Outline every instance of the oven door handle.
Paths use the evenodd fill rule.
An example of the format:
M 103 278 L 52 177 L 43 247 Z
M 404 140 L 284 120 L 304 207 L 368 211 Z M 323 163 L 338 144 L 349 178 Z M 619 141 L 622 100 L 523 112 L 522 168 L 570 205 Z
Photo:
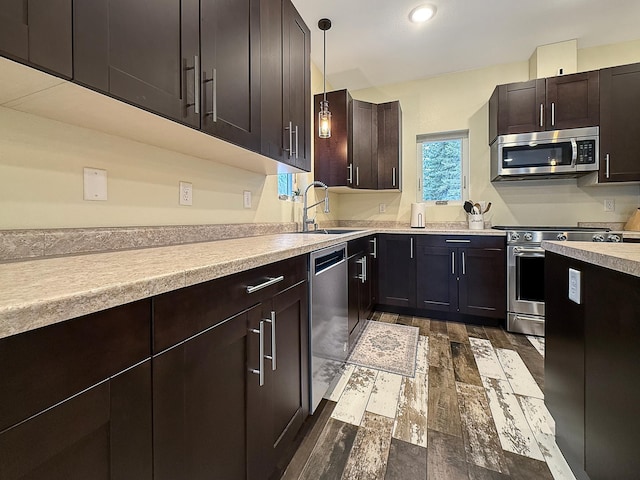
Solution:
M 543 258 L 545 255 L 545 249 L 538 247 L 528 248 L 518 247 L 514 247 L 513 252 L 514 256 L 525 257 L 539 257 Z

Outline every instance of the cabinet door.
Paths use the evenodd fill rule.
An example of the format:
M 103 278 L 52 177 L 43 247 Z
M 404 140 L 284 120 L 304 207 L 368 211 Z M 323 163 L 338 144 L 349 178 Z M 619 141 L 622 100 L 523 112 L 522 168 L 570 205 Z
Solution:
M 600 70 L 600 98 L 601 102 L 600 119 L 600 161 L 599 182 L 621 182 L 640 181 L 640 159 L 638 155 L 637 140 L 640 136 L 640 63 Z
M 354 187 L 365 189 L 377 189 L 377 105 L 367 102 L 353 100 L 352 107 L 352 132 L 349 140 L 352 154 L 352 158 Z
M 497 135 L 508 134 L 525 133 L 544 130 L 545 79 L 539 79 L 526 82 L 521 82 L 497 86 Z M 494 113 L 490 109 L 490 116 Z
M 0 54 L 24 61 L 67 78 L 72 78 L 72 21 L 71 0 L 50 0 L 46 1 L 30 0 L 2 0 L 0 10 Z
M 583 73 L 547 78 L 546 83 L 546 117 L 545 124 L 547 130 L 551 130 L 595 126 L 599 125 L 599 71 L 592 71 Z
M 207 132 L 253 151 L 260 151 L 260 0 L 200 0 L 200 14 L 201 82 L 202 97 L 201 101 L 202 129 Z
M 466 314 L 501 319 L 505 319 L 506 313 L 506 281 L 505 250 L 496 248 L 464 248 L 459 250 L 458 256 L 459 260 L 459 312 Z
M 319 138 L 317 134 L 318 128 L 317 120 L 319 111 L 320 101 L 324 98 L 323 94 L 314 95 L 314 117 L 315 127 L 313 131 L 314 143 L 314 178 L 330 186 L 354 186 L 353 173 L 349 174 L 351 170 L 349 156 L 349 141 L 351 128 L 350 111 L 352 100 L 351 96 L 346 89 L 326 93 L 332 115 L 332 133 L 330 138 Z
M 308 346 L 309 342 L 308 319 L 307 283 L 303 282 L 274 296 L 271 302 L 267 302 L 263 305 L 262 316 L 265 322 L 265 352 L 267 356 L 262 400 L 255 422 L 248 420 L 249 429 L 259 422 L 263 424 L 263 447 L 268 460 L 260 474 L 270 473 L 276 470 L 283 472 L 287 465 L 293 452 L 294 439 L 308 414 L 309 399 L 308 378 Z M 275 343 L 271 340 L 275 331 Z
M 151 406 L 151 374 L 150 361 L 146 361 L 67 400 L 5 431 L 0 434 L 0 478 L 7 480 L 30 479 L 34 480 L 137 479 L 152 479 Z
M 640 353 L 640 278 L 606 269 L 587 265 L 582 271 L 582 281 L 584 286 L 583 297 L 585 304 L 585 408 L 585 470 L 591 479 L 634 478 L 640 469 L 640 458 L 634 445 L 637 440 L 637 433 L 640 429 L 640 418 L 637 414 L 637 407 L 640 400 L 640 387 L 636 380 L 640 375 L 638 360 Z
M 455 312 L 458 308 L 458 283 L 457 278 L 459 267 L 456 249 L 445 247 L 423 245 L 418 245 L 417 256 L 417 308 L 446 312 L 451 311 Z
M 349 346 L 352 347 L 359 333 L 360 311 L 360 304 L 362 263 L 362 252 L 356 252 L 348 258 L 348 320 Z
M 409 235 L 402 235 L 390 234 L 378 236 L 379 258 L 378 264 L 379 280 L 379 303 L 386 305 L 406 307 L 416 307 L 416 280 L 415 241 L 414 237 Z
M 200 127 L 199 116 L 196 112 L 196 100 L 195 87 L 201 71 L 197 68 L 199 52 L 198 0 L 74 0 L 74 81 L 111 95 L 132 104 L 192 126 Z
M 399 101 L 395 101 L 377 105 L 378 142 L 377 153 L 378 189 L 401 189 L 401 142 L 402 144 L 401 111 Z
M 310 104 L 311 94 L 310 71 L 310 31 L 295 8 L 290 0 L 283 0 L 283 117 L 284 144 L 288 150 L 286 162 L 306 171 L 311 171 L 311 151 L 310 122 L 311 108 Z
M 261 437 L 260 425 L 254 423 L 248 428 L 247 418 L 253 418 L 260 409 L 259 376 L 252 373 L 248 369 L 259 369 L 259 335 L 248 330 L 259 328 L 262 307 L 258 305 L 227 320 L 153 357 L 153 400 L 154 480 L 187 478 L 191 480 L 214 478 L 262 478 L 265 473 L 260 471 L 260 452 L 251 450 L 257 442 L 251 442 L 251 436 Z

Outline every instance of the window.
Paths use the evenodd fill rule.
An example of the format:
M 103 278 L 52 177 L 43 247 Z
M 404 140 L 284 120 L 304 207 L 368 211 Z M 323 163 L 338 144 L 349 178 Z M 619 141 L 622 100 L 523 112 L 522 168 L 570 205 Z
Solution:
M 452 203 L 456 204 L 461 203 L 467 198 L 468 158 L 468 131 L 459 131 L 436 134 L 422 135 L 417 137 L 418 176 L 418 202 Z
M 297 191 L 297 186 L 296 179 L 294 174 L 288 174 L 278 174 L 278 198 L 282 200 L 293 199 L 294 195 L 299 195 L 299 191 Z

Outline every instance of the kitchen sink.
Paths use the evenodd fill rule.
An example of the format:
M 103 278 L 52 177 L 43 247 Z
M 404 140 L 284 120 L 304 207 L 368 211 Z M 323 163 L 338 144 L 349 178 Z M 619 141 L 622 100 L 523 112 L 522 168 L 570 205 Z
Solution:
M 317 229 L 319 230 L 314 230 L 306 232 L 292 232 L 290 233 L 301 234 L 344 234 L 358 232 L 363 231 L 361 230 L 355 230 L 335 229 Z

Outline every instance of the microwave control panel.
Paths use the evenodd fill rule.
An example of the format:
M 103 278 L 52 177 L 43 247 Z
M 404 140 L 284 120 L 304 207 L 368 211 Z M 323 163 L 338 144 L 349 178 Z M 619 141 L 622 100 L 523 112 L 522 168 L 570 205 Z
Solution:
M 594 164 L 596 156 L 596 140 L 582 140 L 577 142 L 577 157 L 576 164 Z

